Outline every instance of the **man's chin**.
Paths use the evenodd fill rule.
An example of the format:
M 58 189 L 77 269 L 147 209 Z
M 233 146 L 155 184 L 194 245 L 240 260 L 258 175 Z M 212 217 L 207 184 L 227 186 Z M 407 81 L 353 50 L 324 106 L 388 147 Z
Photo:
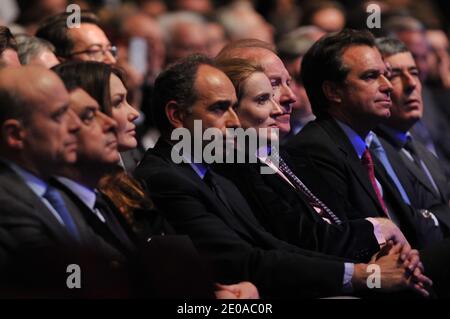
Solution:
M 66 156 L 64 160 L 64 165 L 69 164 L 67 165 L 72 165 L 76 163 L 77 162 L 77 158 L 76 154 L 73 156 Z

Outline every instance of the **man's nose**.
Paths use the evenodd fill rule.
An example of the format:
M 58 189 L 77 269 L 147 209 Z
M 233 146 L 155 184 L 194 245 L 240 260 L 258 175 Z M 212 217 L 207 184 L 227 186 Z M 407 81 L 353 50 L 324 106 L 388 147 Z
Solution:
M 226 123 L 226 127 L 229 128 L 237 128 L 241 126 L 239 119 L 234 109 L 233 108 L 229 108 L 226 115 L 227 116 Z
M 417 86 L 417 81 L 419 81 L 419 80 L 409 73 L 407 73 L 404 78 L 405 88 L 405 89 L 408 93 L 414 91 L 414 90 Z
M 385 75 L 381 75 L 380 91 L 385 92 L 389 92 L 390 94 L 393 90 L 393 87 L 391 82 L 389 80 Z
M 104 55 L 103 62 L 103 63 L 108 64 L 116 64 L 117 60 L 109 50 L 108 49 Z
M 99 112 L 98 117 L 101 122 L 102 126 L 104 132 L 107 132 L 117 127 L 117 122 L 112 118 L 103 113 Z
M 69 108 L 69 109 L 67 112 L 69 118 L 68 121 L 68 126 L 69 132 L 74 133 L 75 133 L 80 129 L 81 125 L 81 121 L 80 119 L 73 110 Z
M 280 91 L 279 103 L 282 108 L 285 112 L 291 112 L 291 104 L 295 103 L 296 101 L 296 97 L 291 88 L 287 85 L 283 85 Z

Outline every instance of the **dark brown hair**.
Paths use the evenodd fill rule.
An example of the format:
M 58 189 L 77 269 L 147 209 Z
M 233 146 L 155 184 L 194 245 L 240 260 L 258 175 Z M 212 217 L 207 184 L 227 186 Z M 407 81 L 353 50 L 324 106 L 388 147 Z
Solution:
M 112 115 L 112 109 L 110 93 L 110 78 L 112 74 L 116 75 L 125 85 L 125 80 L 123 72 L 121 70 L 114 66 L 99 62 L 91 61 L 71 61 L 55 66 L 52 70 L 56 72 L 61 78 L 69 91 L 74 88 L 66 86 L 70 85 L 82 88 L 98 102 L 102 112 L 108 115 Z

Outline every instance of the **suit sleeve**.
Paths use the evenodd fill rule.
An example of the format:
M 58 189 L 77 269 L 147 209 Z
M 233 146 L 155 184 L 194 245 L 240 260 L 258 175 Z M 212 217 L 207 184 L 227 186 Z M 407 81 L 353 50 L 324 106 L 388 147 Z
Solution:
M 356 219 L 362 216 L 367 216 L 367 213 L 359 211 L 348 199 L 354 197 L 349 188 L 348 174 L 353 174 L 348 171 L 341 159 L 335 154 L 341 151 L 336 148 L 312 141 L 308 138 L 303 138 L 301 141 L 297 140 L 295 144 L 290 145 L 287 150 L 295 173 L 299 175 L 307 186 L 331 209 L 336 213 L 341 220 Z
M 302 248 L 365 262 L 369 261 L 372 255 L 379 251 L 379 245 L 374 234 L 373 224 L 364 219 L 360 219 L 349 221 L 344 219 L 341 225 L 328 224 L 310 209 L 306 205 L 295 191 L 290 186 L 283 182 L 269 185 L 263 179 L 260 174 L 253 169 L 242 167 L 232 171 L 227 169 L 227 175 L 239 188 L 244 197 L 249 198 L 249 203 L 263 226 L 277 238 L 296 245 Z M 270 181 L 279 181 L 275 178 Z M 245 176 L 250 178 L 241 178 Z
M 302 250 L 293 248 L 292 252 L 284 250 L 265 249 L 259 246 L 253 245 L 238 234 L 223 220 L 215 215 L 205 204 L 194 184 L 188 180 L 181 180 L 179 175 L 155 169 L 152 173 L 144 170 L 138 171 L 138 176 L 143 177 L 150 189 L 152 198 L 180 234 L 188 234 L 195 244 L 200 253 L 207 257 L 212 264 L 217 282 L 232 283 L 244 280 L 252 281 L 265 297 L 314 297 L 331 295 L 342 293 L 342 286 L 344 270 L 344 263 L 326 258 L 320 258 L 318 254 L 310 253 L 303 254 Z

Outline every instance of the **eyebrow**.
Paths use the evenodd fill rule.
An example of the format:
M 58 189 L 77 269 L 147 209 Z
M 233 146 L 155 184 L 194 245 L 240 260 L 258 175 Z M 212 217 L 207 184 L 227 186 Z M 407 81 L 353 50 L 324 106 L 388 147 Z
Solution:
M 405 68 L 395 67 L 390 69 L 392 70 L 391 71 L 399 72 L 403 70 Z M 410 66 L 405 69 L 409 70 L 418 70 L 418 67 L 416 66 Z
M 52 117 L 56 117 L 62 114 L 63 114 L 69 110 L 69 103 L 67 103 L 63 105 L 58 109 L 56 110 L 51 114 Z
M 231 102 L 230 100 L 219 100 L 221 101 L 217 101 L 210 105 L 209 104 L 209 108 L 226 108 L 230 107 L 232 103 Z
M 114 94 L 112 97 L 113 99 L 117 97 L 120 97 L 121 98 L 126 96 L 127 92 L 121 92 Z
M 103 45 L 99 43 L 97 44 L 92 44 L 87 47 L 87 49 L 89 49 L 96 46 L 102 48 L 103 48 Z M 112 46 L 112 45 L 111 43 L 107 43 L 106 46 L 109 47 L 107 46 Z
M 374 68 L 373 69 L 369 69 L 362 72 L 361 74 L 376 73 L 382 73 L 388 69 L 382 70 Z

